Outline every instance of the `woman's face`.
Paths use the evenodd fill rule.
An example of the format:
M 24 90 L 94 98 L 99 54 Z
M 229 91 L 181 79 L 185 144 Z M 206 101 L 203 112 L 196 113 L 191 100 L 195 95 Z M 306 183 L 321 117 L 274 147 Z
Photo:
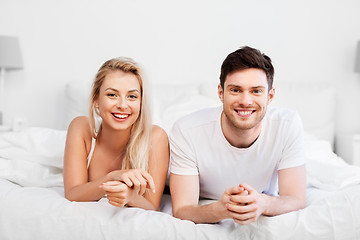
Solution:
M 95 108 L 98 108 L 102 121 L 103 127 L 109 127 L 115 130 L 126 130 L 130 129 L 137 119 L 139 117 L 141 105 L 141 93 L 139 81 L 135 75 L 131 73 L 126 73 L 117 69 L 117 71 L 113 71 L 107 74 L 100 89 L 99 95 L 94 104 Z

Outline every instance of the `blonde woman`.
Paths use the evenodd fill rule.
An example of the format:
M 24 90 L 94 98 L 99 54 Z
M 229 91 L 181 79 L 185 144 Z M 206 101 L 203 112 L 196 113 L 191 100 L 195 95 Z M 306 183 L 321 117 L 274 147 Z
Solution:
M 166 179 L 169 162 L 169 148 L 168 137 L 164 130 L 157 126 L 151 125 L 150 114 L 148 109 L 143 81 L 138 65 L 130 58 L 114 58 L 104 63 L 98 71 L 93 86 L 90 101 L 89 117 L 81 116 L 74 119 L 69 125 L 66 142 L 64 160 L 64 179 L 65 197 L 71 201 L 96 201 L 106 196 L 110 204 L 120 207 L 130 206 L 153 210 L 158 210 Z M 95 115 L 101 118 L 99 126 L 95 123 Z

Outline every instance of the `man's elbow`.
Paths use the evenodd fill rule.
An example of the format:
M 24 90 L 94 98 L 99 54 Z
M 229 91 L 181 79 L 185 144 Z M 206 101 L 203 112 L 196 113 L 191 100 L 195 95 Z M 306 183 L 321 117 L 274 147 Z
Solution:
M 179 214 L 180 212 L 178 208 L 174 208 L 173 206 L 172 211 L 172 213 L 175 218 L 180 218 Z
M 299 210 L 304 209 L 306 206 L 306 198 L 299 200 Z
M 294 211 L 300 210 L 305 208 L 306 206 L 306 197 L 300 197 L 296 198 L 296 203 Z
M 180 219 L 185 220 L 189 220 L 188 217 L 185 216 L 188 214 L 186 214 L 188 206 L 185 206 L 181 207 L 174 208 L 174 206 L 172 209 L 172 213 L 174 217 Z

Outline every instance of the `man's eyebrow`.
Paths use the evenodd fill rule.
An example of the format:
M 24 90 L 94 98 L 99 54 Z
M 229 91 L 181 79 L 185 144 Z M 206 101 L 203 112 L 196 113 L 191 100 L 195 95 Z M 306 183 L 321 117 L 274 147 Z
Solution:
M 227 88 L 232 87 L 242 88 L 241 87 L 241 86 L 233 84 L 229 84 L 228 83 Z
M 230 84 L 226 86 L 228 87 L 227 88 L 231 87 L 242 88 L 241 86 L 234 84 Z M 264 88 L 265 90 L 266 87 L 262 85 L 258 85 L 260 86 L 254 86 L 250 88 L 253 89 Z
M 260 86 L 256 86 L 252 87 L 253 89 L 258 88 L 264 88 L 265 90 L 266 87 L 261 85 Z

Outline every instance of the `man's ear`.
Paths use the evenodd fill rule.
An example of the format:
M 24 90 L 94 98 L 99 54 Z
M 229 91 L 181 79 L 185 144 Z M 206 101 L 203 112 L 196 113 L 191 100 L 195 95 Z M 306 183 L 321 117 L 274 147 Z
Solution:
M 218 95 L 222 103 L 223 103 L 223 98 L 224 94 L 223 96 L 224 92 L 223 89 L 219 83 L 218 85 Z
M 268 104 L 272 101 L 275 95 L 275 89 L 276 88 L 272 87 L 269 92 L 268 97 Z

